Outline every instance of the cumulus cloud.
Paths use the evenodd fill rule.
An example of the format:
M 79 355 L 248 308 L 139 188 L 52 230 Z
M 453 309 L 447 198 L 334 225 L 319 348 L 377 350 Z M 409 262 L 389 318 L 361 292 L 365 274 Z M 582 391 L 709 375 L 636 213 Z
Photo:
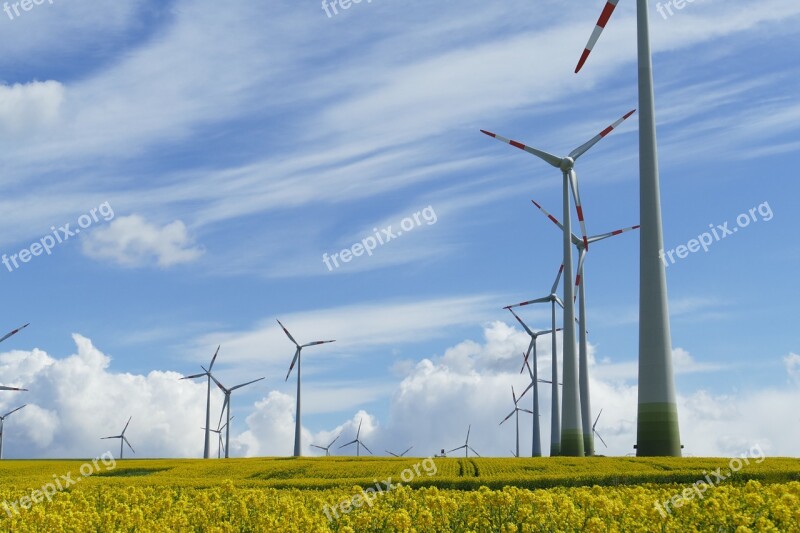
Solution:
M 109 226 L 93 230 L 83 242 L 83 252 L 91 258 L 111 261 L 125 267 L 139 267 L 155 264 L 163 269 L 181 264 L 194 262 L 202 256 L 203 249 L 195 245 L 184 223 L 180 219 L 160 227 L 137 215 L 116 218 Z
M 65 94 L 65 87 L 57 81 L 48 81 L 42 82 L 34 81 L 26 84 L 0 85 L 0 133 L 20 134 L 35 131 L 41 128 L 52 126 L 58 118 Z

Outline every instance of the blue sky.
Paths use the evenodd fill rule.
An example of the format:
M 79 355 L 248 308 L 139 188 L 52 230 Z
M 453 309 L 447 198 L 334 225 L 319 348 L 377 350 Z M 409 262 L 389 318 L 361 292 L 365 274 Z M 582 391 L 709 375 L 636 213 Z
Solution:
M 87 2 L 54 0 L 12 17 L 0 12 L 0 183 L 6 223 L 0 237 L 0 253 L 11 256 L 103 204 L 111 208 L 73 237 L 14 269 L 0 267 L 5 300 L 2 321 L 8 331 L 28 321 L 33 325 L 1 346 L 0 383 L 26 386 L 31 392 L 0 397 L 3 412 L 28 402 L 7 424 L 6 457 L 84 456 L 105 451 L 97 437 L 115 433 L 132 414 L 131 441 L 142 456 L 195 456 L 202 452 L 203 384 L 176 381 L 207 363 L 219 343 L 218 375 L 225 384 L 268 378 L 234 396 L 235 455 L 286 455 L 292 451 L 294 384 L 283 382 L 294 350 L 274 321 L 279 317 L 301 342 L 330 338 L 338 343 L 304 352 L 304 445 L 353 432 L 363 417 L 365 440 L 373 451 L 414 444 L 419 455 L 461 445 L 468 424 L 473 424 L 476 449 L 485 454 L 508 455 L 513 428 L 496 426 L 511 408 L 510 387 L 527 385 L 516 372 L 527 339 L 502 306 L 547 294 L 560 261 L 560 232 L 529 203 L 532 198 L 560 217 L 560 176 L 540 161 L 479 134 L 481 127 L 560 155 L 569 152 L 636 106 L 635 2 L 623 0 L 582 74 L 571 73 L 604 3 L 579 6 L 564 2 L 362 2 L 329 18 L 318 2 Z M 800 259 L 793 202 L 799 188 L 791 170 L 800 160 L 797 47 L 800 8 L 794 0 L 767 0 L 758 6 L 711 0 L 692 3 L 665 20 L 651 8 L 665 243 L 670 250 L 761 205 L 757 222 L 667 268 L 683 440 L 691 455 L 736 454 L 759 442 L 769 455 L 797 455 L 793 407 L 800 399 L 800 348 L 795 330 L 796 265 Z M 596 245 L 586 263 L 594 411 L 605 410 L 598 427 L 615 455 L 630 453 L 634 442 L 638 303 L 638 234 L 626 234 Z M 636 114 L 583 157 L 577 166 L 589 233 L 593 235 L 639 223 Z M 331 272 L 321 260 L 427 208 L 436 216 Z M 525 309 L 531 326 L 548 327 L 548 308 Z M 550 342 L 540 344 L 540 372 L 549 374 Z M 542 416 L 543 442 L 549 441 L 549 417 Z M 549 389 L 542 388 L 543 413 L 549 409 Z

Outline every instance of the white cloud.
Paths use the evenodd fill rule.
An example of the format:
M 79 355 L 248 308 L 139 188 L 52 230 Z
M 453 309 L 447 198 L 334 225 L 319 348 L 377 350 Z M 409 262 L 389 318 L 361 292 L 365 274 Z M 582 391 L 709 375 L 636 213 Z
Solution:
M 94 259 L 109 260 L 126 267 L 136 267 L 149 265 L 154 263 L 163 268 L 193 262 L 202 256 L 203 250 L 199 247 L 195 246 L 184 223 L 180 219 L 160 227 L 147 221 L 138 214 L 116 218 L 109 226 L 93 230 L 83 242 L 83 250 L 86 255 Z
M 38 82 L 34 81 L 26 84 L 0 85 L 0 135 L 18 135 L 53 126 L 58 118 L 65 94 L 65 88 L 60 82 L 52 81 Z
M 792 381 L 800 386 L 800 355 L 793 353 L 791 353 L 783 359 L 786 366 L 787 373 Z

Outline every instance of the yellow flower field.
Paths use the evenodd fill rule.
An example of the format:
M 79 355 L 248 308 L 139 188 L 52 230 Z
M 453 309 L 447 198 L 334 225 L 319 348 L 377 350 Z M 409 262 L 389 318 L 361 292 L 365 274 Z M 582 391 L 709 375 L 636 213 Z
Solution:
M 702 473 L 727 463 L 725 459 L 638 459 L 634 458 L 550 459 L 436 459 L 436 475 L 422 475 L 409 485 L 369 495 L 361 490 L 391 476 L 394 484 L 400 472 L 420 459 L 317 458 L 313 459 L 274 459 L 118 461 L 111 469 L 82 478 L 79 473 L 81 461 L 4 461 L 0 468 L 0 530 L 18 532 L 103 531 L 288 531 L 307 532 L 404 531 L 519 532 L 550 531 L 755 531 L 800 532 L 800 460 L 769 459 L 738 474 L 664 514 L 655 503 L 669 500 L 703 477 Z M 78 481 L 38 503 L 21 508 L 19 500 L 69 471 Z M 477 487 L 470 490 L 446 488 L 464 477 L 491 485 L 504 479 L 504 488 Z M 523 488 L 539 481 L 548 485 L 560 479 L 563 484 L 549 488 Z M 635 478 L 649 476 L 651 480 L 637 484 Z

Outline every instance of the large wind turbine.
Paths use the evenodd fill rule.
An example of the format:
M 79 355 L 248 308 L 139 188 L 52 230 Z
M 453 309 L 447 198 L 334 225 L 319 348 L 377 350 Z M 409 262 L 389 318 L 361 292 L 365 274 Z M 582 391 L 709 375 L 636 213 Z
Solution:
M 125 436 L 125 432 L 132 418 L 132 415 L 129 419 L 120 435 L 114 436 L 104 437 L 100 440 L 115 439 L 120 439 L 120 454 L 119 458 L 123 460 L 123 443 L 128 445 L 132 452 L 135 454 L 135 452 L 131 445 Z
M 360 439 L 360 430 L 362 425 L 363 418 L 359 423 L 357 434 L 355 439 L 339 447 L 341 449 L 356 443 L 357 452 L 357 456 L 360 456 L 360 447 L 363 446 L 371 455 L 375 455 L 369 449 Z
M 296 363 L 297 365 L 297 380 L 296 415 L 294 451 L 294 457 L 301 457 L 301 353 L 303 348 L 329 343 L 335 342 L 335 340 L 317 341 L 302 345 L 298 344 L 297 342 L 282 323 L 278 320 L 279 324 L 287 336 L 296 346 L 296 351 L 285 380 L 287 381 Z
M 681 456 L 681 448 L 672 359 L 672 348 L 665 267 L 660 257 L 663 249 L 663 237 L 652 64 L 649 30 L 648 0 L 637 0 L 638 93 L 640 114 L 639 135 L 640 195 L 640 284 L 637 443 L 637 456 Z M 576 68 L 576 73 L 580 71 L 614 11 L 619 0 L 608 0 Z
M 589 237 L 586 242 L 572 232 L 571 239 L 573 244 L 576 248 L 579 256 L 576 283 L 578 289 L 579 305 L 579 316 L 578 320 L 581 326 L 579 337 L 579 375 L 582 425 L 583 432 L 585 455 L 590 456 L 594 455 L 594 441 L 593 437 L 591 407 L 589 383 L 587 327 L 586 316 L 586 307 L 584 263 L 588 249 L 586 243 L 592 244 L 629 231 L 638 229 L 639 225 Z M 562 224 L 539 204 L 532 200 L 533 204 L 563 232 L 564 228 Z
M 468 453 L 471 451 L 477 456 L 480 457 L 480 454 L 473 449 L 469 444 L 469 437 L 471 429 L 471 425 L 469 425 L 467 434 L 465 444 L 449 451 L 446 453 L 451 453 L 458 450 L 463 449 L 465 450 L 465 457 L 469 457 Z
M 560 400 L 558 388 L 554 387 L 552 392 L 551 407 L 551 437 L 550 456 L 558 456 L 560 452 L 561 433 L 560 428 Z M 548 296 L 505 307 L 510 310 L 515 307 L 525 306 L 536 303 L 551 303 L 551 318 L 552 322 L 551 331 L 556 330 L 556 304 L 564 308 L 564 304 L 556 292 L 564 269 L 563 263 L 560 268 L 554 283 Z M 551 373 L 553 382 L 558 382 L 558 363 L 557 342 L 556 335 L 552 335 L 552 366 Z M 534 400 L 539 396 L 534 395 Z M 535 417 L 535 423 L 539 418 Z
M 311 446 L 325 451 L 325 456 L 330 456 L 330 452 L 329 451 L 333 444 L 341 437 L 341 432 L 338 436 L 325 447 L 313 444 Z
M 533 392 L 533 414 L 532 457 L 542 457 L 540 436 L 539 409 L 538 371 L 537 342 L 538 337 L 544 335 L 552 333 L 552 330 L 533 332 L 511 308 L 508 309 L 529 335 L 531 339 L 527 352 L 524 355 L 524 362 L 520 372 L 521 373 L 525 370 L 525 366 L 528 366 Z M 532 351 L 533 355 L 533 369 L 531 370 L 528 359 Z M 560 327 L 557 331 L 561 331 Z
M 498 140 L 536 156 L 562 171 L 563 179 L 563 207 L 564 231 L 563 246 L 565 274 L 564 297 L 566 304 L 564 308 L 563 402 L 561 433 L 561 454 L 568 456 L 584 456 L 583 434 L 580 407 L 579 376 L 574 323 L 575 319 L 574 293 L 571 281 L 573 277 L 572 249 L 570 237 L 571 233 L 570 188 L 574 198 L 579 222 L 585 245 L 588 249 L 587 235 L 578 185 L 577 175 L 574 169 L 575 163 L 579 158 L 636 111 L 629 112 L 591 139 L 571 152 L 565 157 L 559 157 L 515 141 L 484 130 L 482 132 Z
M 0 460 L 3 459 L 3 449 L 4 427 L 4 423 L 6 418 L 12 414 L 24 408 L 28 404 L 25 404 L 1 416 L 0 417 Z
M 525 390 L 521 396 L 518 399 L 512 385 L 512 396 L 514 403 L 514 409 L 500 422 L 500 426 L 512 416 L 516 414 L 516 448 L 515 457 L 519 457 L 519 411 L 529 413 L 535 416 L 533 411 L 519 407 L 518 403 L 529 389 L 535 385 L 531 384 Z
M 229 389 L 223 386 L 209 371 L 202 367 L 207 372 L 218 387 L 224 394 L 225 398 L 220 416 L 220 422 L 221 422 L 223 415 L 227 413 L 225 448 L 225 458 L 229 458 L 229 445 L 230 423 L 232 419 L 231 414 L 231 396 L 233 391 L 262 380 L 266 378 L 263 377 L 241 384 L 234 386 Z
M 210 431 L 210 403 L 211 381 L 211 372 L 219 351 L 220 347 L 219 345 L 207 370 L 203 373 L 184 377 L 182 380 L 189 379 L 195 379 L 201 377 L 207 377 L 207 407 L 206 414 L 205 435 L 204 454 L 204 458 L 208 459 L 210 455 Z

